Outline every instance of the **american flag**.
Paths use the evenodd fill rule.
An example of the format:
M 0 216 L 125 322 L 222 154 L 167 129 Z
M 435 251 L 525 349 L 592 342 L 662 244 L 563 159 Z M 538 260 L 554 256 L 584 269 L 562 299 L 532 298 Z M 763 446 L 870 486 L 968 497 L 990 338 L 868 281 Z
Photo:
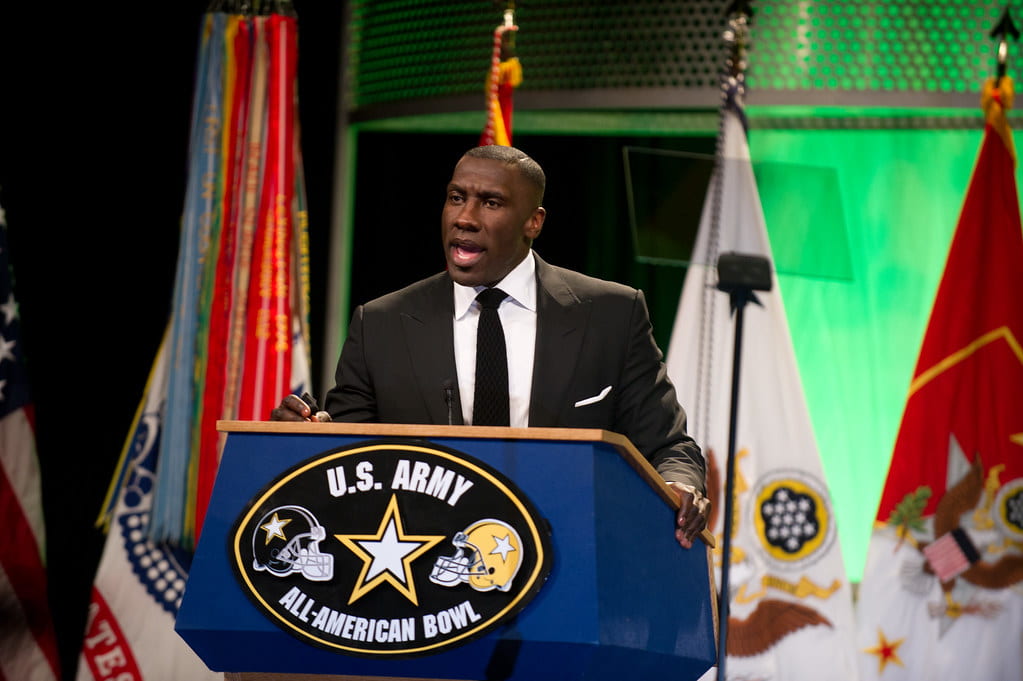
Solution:
M 57 681 L 60 677 L 57 647 L 47 598 L 45 558 L 45 541 L 40 474 L 35 444 L 34 423 L 27 371 L 19 336 L 20 324 L 8 253 L 6 224 L 0 208 L 0 518 L 4 519 L 4 531 L 0 533 L 0 681 Z
M 979 560 L 980 554 L 967 534 L 960 528 L 956 528 L 924 547 L 923 552 L 934 573 L 942 582 L 946 582 L 966 571 L 971 565 Z

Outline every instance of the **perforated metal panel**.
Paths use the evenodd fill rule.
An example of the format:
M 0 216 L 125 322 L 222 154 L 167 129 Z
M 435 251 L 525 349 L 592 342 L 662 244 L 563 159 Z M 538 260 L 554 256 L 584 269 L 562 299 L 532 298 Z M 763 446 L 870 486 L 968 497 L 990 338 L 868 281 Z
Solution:
M 727 3 L 720 0 L 643 0 L 628 2 L 537 1 L 516 3 L 517 48 L 526 76 L 521 91 L 639 88 L 715 88 L 723 47 L 720 35 Z M 489 69 L 493 31 L 502 19 L 502 3 L 422 1 L 392 2 L 354 1 L 350 37 L 350 59 L 353 66 L 351 100 L 356 109 L 391 100 L 481 93 Z
M 980 84 L 995 71 L 996 42 L 989 34 L 1005 8 L 992 0 L 753 0 L 747 87 L 749 105 L 975 110 Z M 527 0 L 516 3 L 517 52 L 523 64 L 524 80 L 517 92 L 517 107 L 555 109 L 711 109 L 717 106 L 718 75 L 725 51 L 723 36 L 730 0 L 635 0 L 631 1 Z M 504 2 L 443 2 L 439 0 L 357 0 L 352 2 L 349 28 L 349 109 L 364 114 L 384 105 L 414 105 L 405 112 L 455 111 L 478 107 L 490 62 L 493 29 L 501 22 Z
M 996 41 L 988 35 L 1001 16 L 1005 4 L 964 0 L 889 0 L 885 2 L 794 2 L 790 0 L 761 0 L 755 4 L 749 77 L 750 89 L 782 91 L 812 90 L 953 93 L 973 93 L 996 66 Z

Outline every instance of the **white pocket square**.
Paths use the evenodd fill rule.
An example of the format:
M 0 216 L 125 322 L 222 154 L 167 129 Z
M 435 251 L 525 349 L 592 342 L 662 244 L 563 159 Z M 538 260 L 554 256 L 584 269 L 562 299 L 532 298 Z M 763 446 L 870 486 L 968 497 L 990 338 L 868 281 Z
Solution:
M 604 388 L 599 394 L 575 402 L 574 407 L 581 407 L 596 403 L 604 399 L 608 395 L 612 388 L 610 384 Z

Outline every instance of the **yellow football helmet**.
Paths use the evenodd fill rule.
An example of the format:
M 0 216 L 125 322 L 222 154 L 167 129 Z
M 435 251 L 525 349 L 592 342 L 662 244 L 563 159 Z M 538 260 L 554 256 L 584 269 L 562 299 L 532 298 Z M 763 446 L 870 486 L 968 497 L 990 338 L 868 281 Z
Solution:
M 432 582 L 445 586 L 453 586 L 459 583 L 467 583 L 476 591 L 488 591 L 496 589 L 507 592 L 511 588 L 512 582 L 522 563 L 521 542 L 518 533 L 509 525 L 497 519 L 483 519 L 473 523 L 463 531 L 456 533 L 452 541 L 457 550 L 454 555 L 438 557 L 430 576 Z

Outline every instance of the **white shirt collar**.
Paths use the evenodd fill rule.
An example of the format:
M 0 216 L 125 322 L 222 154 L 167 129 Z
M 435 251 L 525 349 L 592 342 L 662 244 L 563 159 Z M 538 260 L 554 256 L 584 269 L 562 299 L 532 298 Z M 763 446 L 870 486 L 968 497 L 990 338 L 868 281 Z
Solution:
M 509 297 L 522 307 L 534 312 L 536 311 L 536 291 L 535 260 L 531 249 L 522 261 L 503 279 L 494 286 L 507 293 Z M 454 282 L 454 307 L 455 319 L 460 319 L 465 316 L 470 309 L 480 291 L 488 287 L 482 286 L 469 287 Z

